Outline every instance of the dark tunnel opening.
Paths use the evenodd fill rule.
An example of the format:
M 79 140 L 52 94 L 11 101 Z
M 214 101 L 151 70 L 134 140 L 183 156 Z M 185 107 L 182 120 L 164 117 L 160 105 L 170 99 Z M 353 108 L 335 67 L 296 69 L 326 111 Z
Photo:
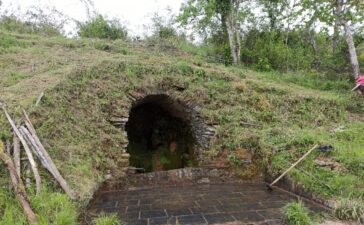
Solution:
M 126 125 L 126 129 L 129 141 L 127 151 L 130 155 L 129 163 L 131 167 L 135 167 L 139 171 L 147 172 L 169 170 L 193 166 L 196 164 L 195 153 L 196 141 L 193 134 L 191 123 L 191 117 L 190 112 L 186 106 L 180 102 L 172 99 L 167 95 L 160 94 L 158 95 L 150 95 L 136 102 L 133 105 L 129 113 L 129 119 Z

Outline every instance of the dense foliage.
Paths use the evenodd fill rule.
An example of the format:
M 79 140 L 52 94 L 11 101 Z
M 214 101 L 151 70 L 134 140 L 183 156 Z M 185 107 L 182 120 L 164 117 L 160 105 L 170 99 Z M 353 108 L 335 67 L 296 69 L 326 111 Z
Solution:
M 219 61 L 229 65 L 232 61 L 232 40 L 229 36 L 229 23 L 226 23 L 232 11 L 231 4 L 238 10 L 232 22 L 235 26 L 233 30 L 239 34 L 233 37 L 240 47 L 240 63 L 252 66 L 259 70 L 268 71 L 273 70 L 286 71 L 310 71 L 314 70 L 339 77 L 345 74 L 350 74 L 357 64 L 353 59 L 357 58 L 355 54 L 355 46 L 358 54 L 359 65 L 364 63 L 363 56 L 363 34 L 360 30 L 361 23 L 364 19 L 363 14 L 364 7 L 362 1 L 331 1 L 327 0 L 317 1 L 262 0 L 250 1 L 223 1 L 217 0 L 213 1 L 199 0 L 195 1 L 187 0 L 182 6 L 180 14 L 177 18 L 177 22 L 182 26 L 194 29 L 195 33 L 204 38 L 204 45 L 209 45 L 212 52 Z
M 127 39 L 127 33 L 128 35 L 126 28 L 117 20 L 110 21 L 105 19 L 102 15 L 99 15 L 84 23 L 79 23 L 78 25 L 79 29 L 78 34 L 80 37 L 91 38 L 112 39 L 112 40 L 119 39 L 123 39 L 123 40 Z

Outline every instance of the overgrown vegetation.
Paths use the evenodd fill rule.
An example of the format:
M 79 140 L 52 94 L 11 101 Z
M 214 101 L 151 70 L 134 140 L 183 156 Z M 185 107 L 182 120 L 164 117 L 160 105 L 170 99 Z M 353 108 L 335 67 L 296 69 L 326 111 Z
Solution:
M 171 25 L 156 18 L 153 35 L 144 42 L 127 41 L 127 33 L 124 27 L 98 16 L 80 26 L 80 39 L 68 39 L 58 36 L 44 37 L 41 30 L 22 32 L 27 24 L 10 18 L 4 18 L 0 24 L 1 33 L 0 42 L 0 101 L 7 104 L 14 117 L 19 116 L 19 107 L 24 107 L 29 111 L 41 138 L 65 178 L 81 197 L 80 203 L 69 202 L 46 172 L 42 170 L 42 175 L 49 183 L 45 184 L 45 191 L 39 196 L 31 196 L 31 202 L 42 224 L 76 224 L 78 216 L 97 187 L 105 178 L 105 174 L 110 170 L 114 177 L 122 176 L 120 169 L 123 165 L 121 147 L 126 139 L 121 130 L 114 127 L 107 120 L 112 116 L 121 116 L 128 113 L 130 101 L 125 94 L 132 92 L 142 93 L 157 90 L 162 91 L 182 101 L 189 101 L 201 106 L 201 115 L 206 123 L 216 125 L 217 132 L 210 149 L 205 149 L 204 156 L 207 162 L 221 161 L 230 165 L 245 179 L 250 179 L 264 169 L 273 176 L 278 175 L 316 143 L 333 146 L 334 150 L 327 153 L 316 151 L 289 175 L 295 180 L 320 197 L 337 199 L 352 197 L 358 199 L 357 203 L 342 202 L 336 212 L 338 218 L 358 220 L 362 214 L 362 202 L 364 194 L 364 155 L 362 149 L 364 140 L 360 138 L 364 129 L 364 104 L 361 97 L 348 91 L 352 85 L 348 76 L 340 74 L 348 71 L 348 63 L 345 58 L 346 50 L 341 40 L 336 56 L 329 53 L 330 42 L 326 33 L 317 33 L 315 37 L 320 51 L 316 56 L 308 43 L 300 39 L 304 34 L 304 30 L 293 30 L 287 33 L 262 30 L 250 30 L 242 40 L 242 61 L 255 70 L 243 66 L 225 67 L 232 62 L 229 46 L 222 42 L 218 32 L 206 39 L 203 45 L 197 46 L 189 42 L 183 34 L 179 34 Z M 9 190 L 8 176 L 3 176 L 0 182 L 0 208 L 0 224 L 26 224 L 25 218 Z M 310 220 L 301 202 L 286 207 L 286 217 L 290 224 L 308 224 Z M 0 138 L 4 140 L 12 138 L 5 118 L 0 116 Z M 243 159 L 237 154 L 241 149 L 253 155 L 253 164 L 245 167 Z M 116 217 L 103 216 L 95 220 L 96 224 L 118 224 Z M 45 96 L 38 107 L 32 106 L 41 91 L 45 91 Z M 334 166 L 322 166 L 317 163 L 317 159 Z M 8 174 L 1 165 L 0 174 Z M 285 43 L 286 33 L 289 41 Z M 183 90 L 176 88 L 182 86 Z
M 125 27 L 117 20 L 111 20 L 113 21 L 106 20 L 102 15 L 98 15 L 84 23 L 79 23 L 78 26 L 78 30 L 79 28 L 78 34 L 80 37 L 89 38 L 94 38 L 109 39 L 113 40 L 118 39 L 126 40 L 127 38 L 127 31 Z
M 32 206 L 37 216 L 40 225 L 58 224 L 61 225 L 74 225 L 78 224 L 78 208 L 75 203 L 70 200 L 67 195 L 58 193 L 50 190 L 44 185 L 42 192 L 39 196 L 35 196 L 32 192 L 30 197 L 32 204 Z M 16 200 L 14 194 L 7 188 L 2 188 L 0 191 L 0 224 L 3 225 L 24 225 L 28 224 L 27 220 L 19 204 Z M 10 187 L 10 183 L 7 182 L 7 176 L 2 178 L 6 178 L 0 180 L 2 187 Z M 6 168 L 1 168 L 2 174 L 7 174 Z
M 284 214 L 283 212 L 284 218 L 284 222 L 288 225 L 312 225 L 313 223 L 311 219 L 309 214 L 309 210 L 305 207 L 303 203 L 301 201 L 299 202 L 294 202 L 287 204 L 284 208 Z
M 339 219 L 346 220 L 351 220 L 356 222 L 360 224 L 364 223 L 364 201 L 361 199 L 350 197 L 346 198 L 343 198 L 339 200 L 338 205 L 335 210 L 335 214 Z
M 32 6 L 23 16 L 15 16 L 14 12 L 1 12 L 3 13 L 0 18 L 0 30 L 11 32 L 15 32 L 21 34 L 36 34 L 44 36 L 61 36 L 63 33 L 63 27 L 66 22 L 70 19 L 59 11 L 54 8 L 43 8 L 39 6 Z
M 32 118 L 43 141 L 65 177 L 84 199 L 90 198 L 97 184 L 102 181 L 106 171 L 110 170 L 117 176 L 118 168 L 122 166 L 120 146 L 125 138 L 120 131 L 106 121 L 110 115 L 127 113 L 127 109 L 120 107 L 129 101 L 124 94 L 131 91 L 143 92 L 152 89 L 163 90 L 175 98 L 187 99 L 202 106 L 201 112 L 206 123 L 219 124 L 216 136 L 209 151 L 205 151 L 205 157 L 213 161 L 217 159 L 221 160 L 221 153 L 226 150 L 230 153 L 222 160 L 233 161 L 232 165 L 241 166 L 240 160 L 235 153 L 238 149 L 245 149 L 262 159 L 256 162 L 261 168 L 266 166 L 272 174 L 277 174 L 286 168 L 315 143 L 332 144 L 336 150 L 327 154 L 316 152 L 299 167 L 327 184 L 332 189 L 327 189 L 297 169 L 291 174 L 295 180 L 304 184 L 307 189 L 328 198 L 347 195 L 354 192 L 357 197 L 362 196 L 364 186 L 361 165 L 363 155 L 360 147 L 363 143 L 359 137 L 364 126 L 360 119 L 364 104 L 354 93 L 340 92 L 317 85 L 318 78 L 312 77 L 313 85 L 307 88 L 304 82 L 293 79 L 296 74 L 285 74 L 259 73 L 243 68 L 226 67 L 207 63 L 201 59 L 196 61 L 194 56 L 169 56 L 174 52 L 152 51 L 145 51 L 126 42 L 107 42 L 88 40 L 44 39 L 34 46 L 19 49 L 14 53 L 3 53 L 3 58 L 32 53 L 38 60 L 35 66 L 44 64 L 48 67 L 57 62 L 65 65 L 54 67 L 63 73 L 49 73 L 58 78 L 39 88 L 50 88 L 46 93 L 40 107 L 30 109 Z M 6 101 L 15 113 L 18 103 L 28 108 L 39 94 L 36 92 L 22 90 L 29 81 L 43 75 L 43 69 L 10 83 L 1 95 L 1 100 Z M 88 63 L 82 68 L 78 68 L 77 62 L 69 69 L 70 64 L 55 56 L 53 64 L 47 64 L 47 58 L 41 56 L 55 48 L 61 48 L 63 56 L 76 57 L 72 52 L 77 50 L 77 57 L 94 55 L 98 56 L 78 63 Z M 317 166 L 314 161 L 316 157 L 338 162 L 343 167 L 338 171 Z M 6 70 L 19 70 L 20 64 L 13 61 L 6 64 L 2 61 Z M 2 116 L 2 138 L 9 138 L 6 122 Z M 335 87 L 344 86 L 339 90 L 343 90 L 351 83 L 344 81 L 332 81 Z M 246 168 L 256 172 L 241 171 L 246 179 L 256 175 L 257 168 Z M 172 87 L 186 83 L 186 88 L 182 93 Z M 348 109 L 357 115 L 359 120 L 350 120 Z M 21 213 L 17 207 L 12 207 L 12 218 Z M 239 125 L 242 120 L 259 126 L 249 126 Z M 38 207 L 39 215 L 45 215 L 46 208 Z M 8 80 L 11 75 L 4 75 L 1 81 Z M 101 45 L 109 45 L 107 50 L 97 47 Z M 59 79 L 64 73 L 68 74 L 65 79 Z M 126 50 L 129 54 L 123 54 L 119 48 Z M 5 211 L 2 217 L 9 216 L 9 212 Z M 35 41 L 37 37 L 32 35 L 30 41 Z M 49 190 L 55 190 L 52 183 Z M 341 130 L 332 131 L 342 126 Z M 18 39 L 9 34 L 10 38 Z

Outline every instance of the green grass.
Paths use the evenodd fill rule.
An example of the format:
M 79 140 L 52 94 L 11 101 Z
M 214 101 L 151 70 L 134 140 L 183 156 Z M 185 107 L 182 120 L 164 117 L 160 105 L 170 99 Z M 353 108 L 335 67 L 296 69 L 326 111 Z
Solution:
M 309 214 L 309 210 L 306 208 L 302 202 L 291 202 L 293 203 L 289 203 L 284 207 L 283 212 L 283 219 L 287 225 L 312 225 L 313 223 L 311 219 Z
M 19 72 L 13 72 L 12 74 L 11 72 L 7 79 L 3 80 L 2 83 L 0 83 L 3 87 L 8 87 L 14 85 L 19 82 L 19 81 L 29 77 L 32 75 L 28 74 L 27 74 Z
M 335 210 L 335 214 L 339 219 L 346 220 L 351 220 L 356 222 L 360 224 L 364 223 L 364 201 L 361 199 L 350 197 L 346 198 L 341 198 L 339 201 L 337 206 Z
M 27 224 L 27 221 L 25 215 L 24 215 L 20 206 L 16 200 L 14 199 L 14 195 L 10 192 L 6 190 L 0 189 L 0 224 L 3 225 L 13 224 L 16 225 L 23 225 Z
M 345 93 L 352 88 L 352 84 L 350 81 L 349 77 L 345 76 L 344 77 L 336 76 L 332 74 L 326 75 L 328 74 L 322 74 L 318 72 L 314 71 L 310 72 L 291 72 L 284 74 L 274 71 L 264 73 L 264 77 L 274 80 L 285 81 L 283 82 L 289 83 L 296 84 L 307 88 L 326 91 L 330 91 L 341 92 Z
M 107 215 L 101 214 L 99 217 L 93 220 L 93 224 L 96 225 L 121 225 L 120 221 L 119 220 L 117 215 L 115 214 Z
M 6 41 L 9 51 L 0 52 L 0 66 L 3 70 L 0 75 L 0 102 L 6 102 L 11 115 L 18 119 L 21 105 L 27 109 L 42 141 L 65 178 L 80 196 L 79 202 L 73 203 L 66 198 L 51 177 L 42 168 L 41 175 L 47 183 L 45 192 L 37 197 L 32 196 L 31 201 L 42 223 L 73 224 L 98 186 L 104 179 L 106 171 L 110 170 L 114 177 L 123 176 L 120 169 L 123 165 L 121 148 L 127 137 L 108 122 L 108 117 L 128 114 L 130 101 L 125 93 L 134 92 L 146 93 L 152 90 L 160 90 L 181 101 L 189 101 L 201 106 L 201 116 L 207 124 L 216 124 L 216 135 L 210 148 L 204 151 L 205 162 L 223 160 L 241 170 L 242 177 L 252 177 L 264 169 L 274 176 L 282 172 L 316 143 L 333 145 L 333 153 L 325 154 L 316 151 L 289 174 L 293 179 L 321 197 L 337 199 L 351 195 L 363 199 L 364 181 L 363 168 L 364 154 L 361 147 L 364 141 L 360 138 L 364 129 L 364 123 L 360 121 L 363 116 L 364 102 L 361 96 L 349 91 L 351 84 L 347 79 L 327 82 L 323 78 L 312 74 L 259 73 L 243 67 L 228 67 L 209 63 L 203 58 L 199 48 L 194 53 L 190 46 L 184 46 L 192 55 L 178 51 L 150 46 L 146 43 L 84 39 L 78 40 L 6 33 L 12 41 Z M 0 217 L 4 224 L 24 224 L 25 218 L 11 193 L 0 189 Z M 241 162 L 236 153 L 239 148 L 254 154 L 254 168 L 240 168 Z M 315 158 L 335 161 L 341 165 L 341 170 L 337 171 L 320 167 L 315 164 Z M 5 117 L 0 116 L 0 138 L 4 140 L 11 137 Z M 46 93 L 39 107 L 32 106 L 41 91 Z M 0 178 L 1 187 L 8 184 L 8 175 Z M 324 182 L 329 188 L 315 181 L 312 176 Z M 19 47 L 17 42 L 27 42 L 27 47 Z M 331 132 L 340 126 L 344 127 L 341 132 Z M 184 86 L 184 91 L 177 90 L 175 86 Z M 227 151 L 225 158 L 221 158 L 222 151 Z M 1 174 L 8 174 L 1 165 Z M 241 121 L 256 125 L 247 126 Z M 46 198 L 53 198 L 47 204 Z M 29 72 L 34 63 L 34 70 Z
M 75 203 L 71 202 L 67 195 L 48 190 L 44 185 L 42 192 L 39 196 L 35 196 L 30 189 L 28 190 L 30 194 L 30 198 L 34 212 L 37 214 L 37 218 L 40 225 L 56 224 L 59 225 L 72 225 L 78 224 L 78 210 Z M 0 190 L 0 224 L 3 225 L 24 225 L 28 224 L 25 216 L 22 209 L 19 204 L 15 199 L 14 194 L 8 191 Z

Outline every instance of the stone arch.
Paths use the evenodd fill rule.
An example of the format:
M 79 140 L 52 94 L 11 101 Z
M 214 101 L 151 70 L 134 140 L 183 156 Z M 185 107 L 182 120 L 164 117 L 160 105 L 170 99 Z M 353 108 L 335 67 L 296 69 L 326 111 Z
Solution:
M 132 145 L 139 145 L 147 151 L 151 151 L 144 157 L 154 158 L 152 152 L 158 148 L 160 144 L 172 151 L 174 147 L 180 152 L 177 154 L 188 154 L 187 161 L 177 162 L 176 165 L 169 167 L 167 165 L 165 170 L 198 165 L 201 161 L 203 150 L 208 148 L 210 140 L 214 134 L 214 129 L 203 122 L 199 112 L 199 107 L 187 101 L 181 100 L 164 92 L 153 92 L 145 94 L 137 94 L 129 95 L 129 98 L 132 100 L 129 107 L 128 116 L 120 120 L 119 125 L 125 129 L 125 134 L 128 138 L 128 142 L 124 146 L 126 152 L 130 154 L 129 163 L 131 167 L 139 167 L 142 163 L 137 163 L 134 154 L 133 148 L 139 148 Z M 154 168 L 148 164 L 145 171 L 164 170 L 154 164 Z M 161 123 L 168 123 L 162 126 Z M 158 129 L 162 129 L 161 133 Z M 173 161 L 171 158 L 167 160 Z

